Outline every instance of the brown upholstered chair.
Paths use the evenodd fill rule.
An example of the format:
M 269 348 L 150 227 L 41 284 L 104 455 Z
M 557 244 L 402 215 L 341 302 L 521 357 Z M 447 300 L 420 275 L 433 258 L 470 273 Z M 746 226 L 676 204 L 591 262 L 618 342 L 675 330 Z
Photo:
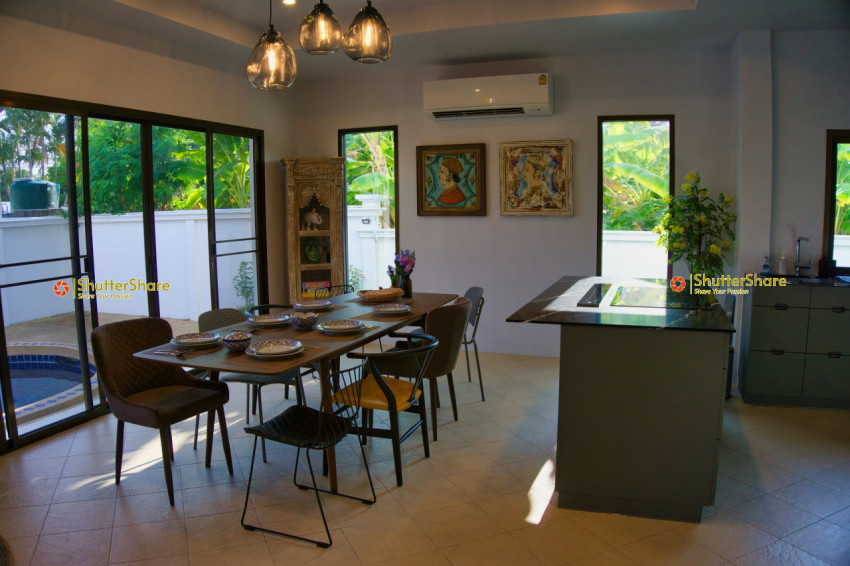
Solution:
M 365 444 L 367 437 L 389 438 L 392 442 L 395 469 L 398 487 L 403 485 L 400 444 L 410 436 L 417 428 L 421 427 L 425 457 L 429 457 L 427 426 L 427 413 L 423 396 L 422 381 L 430 360 L 438 345 L 437 338 L 419 333 L 415 344 L 411 343 L 409 348 L 377 353 L 348 353 L 347 357 L 357 359 L 367 358 L 367 375 L 358 386 L 362 387 L 360 394 L 360 404 L 363 424 L 352 431 L 361 437 L 361 444 Z M 393 378 L 385 374 L 379 368 L 384 365 L 404 367 L 411 380 Z M 387 411 L 390 429 L 374 428 L 374 410 Z M 419 416 L 404 433 L 400 430 L 399 415 L 403 411 Z M 407 338 L 412 335 L 395 333 L 389 336 Z
M 457 404 L 452 373 L 456 365 L 462 343 L 463 343 L 472 304 L 467 297 L 460 297 L 430 312 L 426 315 L 424 330 L 425 334 L 437 337 L 439 343 L 423 375 L 429 382 L 429 389 L 433 438 L 437 441 L 437 418 L 436 411 L 439 406 L 439 398 L 437 390 L 437 378 L 444 375 L 447 377 L 454 419 L 458 420 Z M 402 358 L 381 363 L 381 369 L 384 374 L 400 377 L 413 377 L 412 369 L 408 361 Z M 401 343 L 397 344 L 391 351 L 406 347 Z
M 111 409 L 118 422 L 117 428 L 115 482 L 120 483 L 125 422 L 159 430 L 162 450 L 164 471 L 170 504 L 174 506 L 174 499 L 171 463 L 173 456 L 170 428 L 173 424 L 206 412 L 208 416 L 206 466 L 210 467 L 212 439 L 216 412 L 218 415 L 221 435 L 228 471 L 233 474 L 229 441 L 223 408 L 229 398 L 228 386 L 223 383 L 195 379 L 179 366 L 158 363 L 133 357 L 136 352 L 169 342 L 172 337 L 172 330 L 168 322 L 160 318 L 142 318 L 111 323 L 95 328 L 92 333 L 92 346 L 99 379 Z

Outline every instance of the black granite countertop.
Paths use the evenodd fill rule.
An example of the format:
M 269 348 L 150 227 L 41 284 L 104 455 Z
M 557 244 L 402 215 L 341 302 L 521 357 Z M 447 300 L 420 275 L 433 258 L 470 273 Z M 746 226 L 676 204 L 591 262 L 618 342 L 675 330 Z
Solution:
M 565 276 L 507 318 L 507 322 L 625 326 L 664 329 L 734 332 L 734 326 L 721 307 L 712 297 L 710 306 L 697 307 L 697 297 L 686 292 L 674 293 L 670 290 L 667 280 L 642 279 L 590 276 Z M 598 306 L 578 306 L 595 284 L 611 285 L 606 288 Z M 710 297 L 703 294 L 702 299 Z

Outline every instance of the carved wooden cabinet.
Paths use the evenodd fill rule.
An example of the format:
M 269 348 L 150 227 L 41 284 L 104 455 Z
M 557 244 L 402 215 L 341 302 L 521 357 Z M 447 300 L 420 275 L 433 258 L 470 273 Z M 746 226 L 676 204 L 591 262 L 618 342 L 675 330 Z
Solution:
M 329 157 L 325 158 L 283 158 L 286 219 L 287 293 L 290 303 L 314 297 L 317 288 L 344 284 L 344 252 L 343 209 L 344 157 Z

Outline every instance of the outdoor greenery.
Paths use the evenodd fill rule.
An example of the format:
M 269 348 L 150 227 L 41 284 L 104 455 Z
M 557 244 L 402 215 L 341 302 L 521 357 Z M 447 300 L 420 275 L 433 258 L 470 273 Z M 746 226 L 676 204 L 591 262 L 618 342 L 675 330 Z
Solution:
M 721 192 L 716 203 L 708 194 L 708 190 L 699 186 L 700 178 L 699 173 L 690 173 L 685 176 L 687 182 L 682 185 L 683 194 L 671 198 L 667 197 L 664 202 L 669 205 L 669 211 L 662 218 L 655 231 L 659 233 L 658 245 L 666 247 L 670 253 L 670 263 L 683 259 L 687 263 L 690 274 L 704 274 L 710 277 L 720 275 L 723 270 L 724 255 L 732 248 L 734 234 L 730 226 L 737 218 L 733 211 L 735 201 L 734 197 L 726 197 Z
M 242 298 L 245 302 L 244 307 L 240 309 L 243 313 L 248 314 L 248 310 L 254 306 L 254 294 L 255 290 L 254 271 L 253 263 L 246 261 L 241 261 L 237 272 L 232 281 L 238 297 Z
M 838 144 L 836 171 L 836 208 L 835 235 L 850 235 L 850 143 Z
M 659 223 L 667 208 L 663 200 L 670 192 L 669 176 L 670 172 L 670 124 L 666 121 L 607 121 L 602 124 L 603 136 L 603 230 L 647 231 L 652 229 Z
M 345 179 L 347 190 L 347 205 L 357 205 L 361 203 L 354 198 L 358 194 L 368 194 L 381 195 L 390 211 L 390 225 L 384 228 L 391 228 L 395 226 L 396 213 L 395 184 L 395 173 L 394 132 L 390 130 L 348 134 L 344 135 L 344 154 L 346 158 Z
M 141 126 L 137 123 L 98 119 L 88 119 L 89 170 L 91 205 L 93 214 L 119 214 L 142 211 Z M 0 199 L 9 201 L 9 186 L 15 178 L 30 177 L 48 180 L 66 188 L 66 162 L 65 115 L 15 108 L 0 108 Z M 152 127 L 154 209 L 158 211 L 197 209 L 206 209 L 206 142 L 205 133 L 164 127 Z M 216 208 L 245 208 L 250 206 L 251 182 L 250 139 L 216 134 L 213 138 L 214 201 Z M 81 161 L 81 129 L 78 122 L 75 133 L 77 188 L 81 195 L 83 170 Z M 77 199 L 82 212 L 82 198 Z
M 356 291 L 360 290 L 363 283 L 364 273 L 361 269 L 353 265 L 349 265 L 348 270 L 348 284 L 352 287 L 352 291 Z

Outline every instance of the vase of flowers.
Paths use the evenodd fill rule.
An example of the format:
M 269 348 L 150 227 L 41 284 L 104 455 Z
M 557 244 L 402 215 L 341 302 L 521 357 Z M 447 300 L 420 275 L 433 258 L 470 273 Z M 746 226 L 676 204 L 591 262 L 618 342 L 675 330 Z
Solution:
M 700 178 L 699 173 L 692 172 L 684 176 L 687 182 L 682 185 L 683 194 L 673 197 L 666 197 L 665 202 L 669 204 L 669 211 L 654 230 L 660 234 L 657 245 L 664 246 L 670 253 L 669 264 L 681 259 L 685 261 L 691 274 L 704 274 L 710 278 L 721 274 L 726 253 L 731 249 L 735 237 L 730 225 L 738 218 L 733 212 L 735 197 L 726 197 L 721 192 L 716 202 L 708 196 L 708 190 L 699 186 Z
M 412 297 L 412 285 L 410 279 L 411 274 L 414 268 L 416 261 L 415 251 L 407 250 L 403 250 L 396 254 L 393 265 L 388 266 L 387 272 L 390 278 L 392 286 L 403 289 L 404 291 L 404 297 Z

